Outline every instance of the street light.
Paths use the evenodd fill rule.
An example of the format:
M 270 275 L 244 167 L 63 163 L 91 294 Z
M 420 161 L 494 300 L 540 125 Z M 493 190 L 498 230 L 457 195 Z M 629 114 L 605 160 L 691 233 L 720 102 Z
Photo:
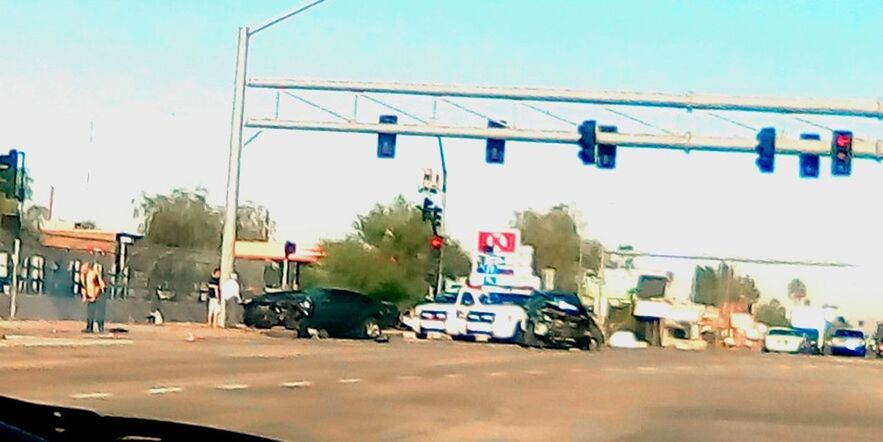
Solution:
M 239 27 L 234 88 L 234 97 L 232 111 L 227 180 L 226 199 L 221 254 L 221 280 L 227 280 L 233 271 L 236 234 L 238 201 L 239 196 L 240 160 L 242 146 L 247 64 L 249 41 L 250 37 L 259 32 L 309 9 L 326 0 L 307 0 L 290 10 L 254 28 L 244 27 Z M 222 302 L 221 318 L 225 317 L 225 303 Z

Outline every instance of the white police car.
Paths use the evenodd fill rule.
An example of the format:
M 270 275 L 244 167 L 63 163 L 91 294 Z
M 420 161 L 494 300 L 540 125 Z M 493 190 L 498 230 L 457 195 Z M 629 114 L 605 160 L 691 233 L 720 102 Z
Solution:
M 530 291 L 523 292 L 490 288 L 479 291 L 475 302 L 466 312 L 464 336 L 473 337 L 485 337 L 496 340 L 513 341 L 518 341 L 522 332 L 522 325 L 527 317 L 526 311 L 523 307 L 529 298 Z

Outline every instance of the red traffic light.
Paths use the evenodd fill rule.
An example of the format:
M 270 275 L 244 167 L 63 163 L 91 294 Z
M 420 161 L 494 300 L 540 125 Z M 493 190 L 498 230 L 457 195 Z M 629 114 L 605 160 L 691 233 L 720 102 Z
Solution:
M 848 133 L 840 133 L 836 135 L 835 141 L 837 146 L 842 148 L 849 147 L 852 141 L 852 134 Z
M 440 249 L 443 247 L 444 243 L 444 238 L 439 235 L 435 235 L 431 238 L 430 242 L 430 246 L 434 249 Z

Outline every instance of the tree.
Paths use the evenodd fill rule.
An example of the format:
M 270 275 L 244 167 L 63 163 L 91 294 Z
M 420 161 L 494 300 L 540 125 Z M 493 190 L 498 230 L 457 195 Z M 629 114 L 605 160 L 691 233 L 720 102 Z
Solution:
M 721 263 L 716 270 L 707 266 L 697 266 L 694 272 L 694 278 L 692 298 L 696 303 L 719 306 L 724 302 L 745 300 L 753 303 L 760 297 L 760 293 L 756 286 L 755 281 L 749 276 L 737 276 L 733 268 L 725 263 Z
M 422 220 L 422 213 L 412 204 L 399 196 L 387 205 L 378 204 L 366 214 L 358 216 L 353 225 L 355 232 L 342 240 L 322 241 L 326 256 L 315 268 L 305 271 L 302 276 L 303 286 L 331 286 L 353 289 L 378 299 L 401 303 L 413 302 L 422 298 L 430 286 L 426 277 L 432 270 L 434 263 L 429 245 L 432 230 L 430 225 Z M 445 244 L 443 274 L 447 277 L 465 276 L 470 270 L 469 259 L 457 243 L 448 239 Z
M 538 275 L 545 268 L 556 268 L 555 283 L 557 289 L 568 291 L 576 291 L 578 287 L 578 280 L 581 275 L 580 260 L 582 240 L 578 231 L 575 219 L 569 208 L 565 205 L 557 205 L 544 214 L 529 210 L 516 214 L 513 226 L 521 231 L 522 242 L 534 248 L 534 270 Z
M 760 305 L 757 307 L 756 314 L 756 320 L 769 326 L 778 327 L 786 327 L 790 325 L 788 320 L 787 320 L 785 307 L 776 299 L 772 299 L 769 303 Z
M 275 222 L 272 221 L 268 209 L 249 201 L 240 205 L 237 214 L 237 239 L 247 241 L 267 241 L 273 235 L 275 228 Z
M 140 201 L 135 202 L 134 215 L 142 219 L 139 229 L 147 241 L 164 246 L 197 249 L 211 249 L 219 247 L 221 235 L 221 218 L 219 212 L 208 204 L 206 190 L 198 187 L 194 192 L 176 188 L 168 195 L 141 195 Z
M 789 282 L 788 287 L 788 296 L 792 303 L 797 304 L 801 304 L 806 299 L 807 295 L 807 288 L 805 284 L 798 278 L 794 278 Z
M 39 235 L 43 225 L 49 218 L 49 211 L 46 207 L 38 205 L 32 205 L 25 211 L 22 222 L 22 231 L 35 237 Z

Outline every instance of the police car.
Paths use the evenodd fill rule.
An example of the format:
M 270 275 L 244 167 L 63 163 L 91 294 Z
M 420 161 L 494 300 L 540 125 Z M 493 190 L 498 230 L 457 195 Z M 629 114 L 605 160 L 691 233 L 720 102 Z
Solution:
M 435 298 L 433 302 L 419 305 L 415 309 L 416 323 L 414 328 L 419 338 L 424 338 L 430 333 L 443 333 L 456 338 L 473 338 L 481 336 L 497 340 L 513 340 L 518 338 L 522 323 L 526 318 L 526 313 L 523 307 L 530 295 L 530 290 L 508 290 L 492 287 L 485 288 L 465 286 L 456 293 L 444 293 Z

